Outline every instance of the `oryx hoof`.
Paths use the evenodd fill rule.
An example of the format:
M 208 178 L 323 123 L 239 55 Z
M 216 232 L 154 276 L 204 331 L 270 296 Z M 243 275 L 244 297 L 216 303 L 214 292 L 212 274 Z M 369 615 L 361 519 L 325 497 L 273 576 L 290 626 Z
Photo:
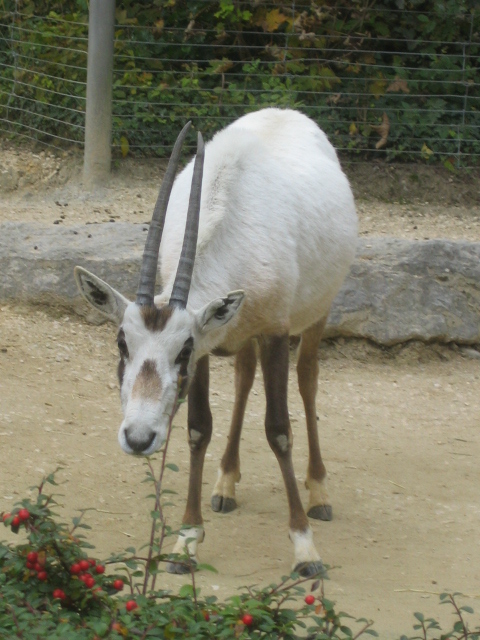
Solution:
M 220 495 L 213 495 L 211 499 L 211 504 L 212 510 L 216 512 L 227 513 L 231 512 L 237 508 L 237 504 L 235 498 L 224 497 Z
M 296 565 L 294 569 L 294 572 L 305 578 L 312 578 L 318 576 L 326 576 L 326 571 L 324 566 L 321 561 L 313 561 L 309 562 L 301 562 Z
M 309 509 L 307 515 L 312 518 L 325 521 L 331 521 L 333 516 L 332 509 L 332 505 L 315 505 Z
M 166 571 L 171 574 L 175 574 L 182 575 L 191 573 L 192 569 L 196 572 L 197 561 L 191 559 L 184 562 L 178 561 L 171 561 L 167 562 L 166 567 Z

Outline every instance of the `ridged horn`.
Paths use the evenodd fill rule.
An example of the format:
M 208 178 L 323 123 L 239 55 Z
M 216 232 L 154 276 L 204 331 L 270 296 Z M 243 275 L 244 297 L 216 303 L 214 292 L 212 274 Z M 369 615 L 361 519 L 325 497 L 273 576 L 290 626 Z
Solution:
M 153 212 L 143 254 L 140 277 L 136 297 L 136 304 L 143 306 L 154 306 L 155 287 L 158 264 L 159 249 L 169 200 L 179 162 L 183 144 L 191 124 L 188 121 L 178 136 L 171 155 Z
M 191 189 L 183 245 L 178 267 L 169 303 L 170 306 L 180 308 L 186 308 L 190 287 L 195 258 L 198 232 L 204 159 L 204 142 L 201 134 L 199 131 L 197 143 L 197 152 L 194 165 Z

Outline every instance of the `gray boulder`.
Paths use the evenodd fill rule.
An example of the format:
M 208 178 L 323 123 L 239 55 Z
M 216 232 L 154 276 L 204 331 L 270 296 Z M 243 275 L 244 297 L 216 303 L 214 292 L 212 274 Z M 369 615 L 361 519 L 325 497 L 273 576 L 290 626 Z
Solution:
M 385 346 L 416 339 L 424 341 L 454 342 L 466 344 L 480 343 L 480 243 L 444 240 L 412 241 L 384 238 L 361 240 L 351 271 L 333 305 L 326 335 L 363 337 Z
M 356 259 L 346 280 L 333 305 L 325 336 L 363 337 L 384 346 L 415 339 L 426 341 L 455 342 L 462 344 L 480 344 L 480 243 L 442 240 L 417 241 L 377 238 L 360 241 Z M 73 276 L 74 265 L 80 265 L 90 270 L 129 297 L 134 297 L 138 281 L 140 263 L 148 225 L 113 223 L 67 227 L 59 225 L 48 227 L 26 223 L 10 223 L 0 224 L 0 301 L 14 300 L 32 303 L 61 305 L 89 317 L 90 321 L 99 321 L 99 316 L 91 311 L 79 296 Z

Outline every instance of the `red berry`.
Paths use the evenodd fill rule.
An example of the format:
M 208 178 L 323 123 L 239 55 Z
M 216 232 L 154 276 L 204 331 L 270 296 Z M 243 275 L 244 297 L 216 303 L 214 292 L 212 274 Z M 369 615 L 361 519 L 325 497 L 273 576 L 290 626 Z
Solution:
M 87 572 L 90 567 L 90 562 L 89 564 L 88 560 L 82 560 L 78 562 L 80 569 L 80 570 L 85 572 L 86 570 Z
M 130 612 L 137 608 L 138 608 L 138 604 L 134 601 L 136 600 L 128 600 L 126 604 L 126 610 Z
M 43 569 L 42 565 L 38 562 L 34 563 L 33 569 L 38 572 L 42 571 Z
M 42 570 L 37 573 L 37 578 L 41 581 L 46 581 L 48 576 L 47 572 Z
M 310 594 L 305 597 L 305 602 L 307 605 L 311 605 L 314 604 L 315 600 L 315 598 L 314 596 Z
M 28 553 L 26 558 L 28 562 L 33 563 L 37 562 L 38 557 L 38 553 L 34 551 L 32 551 Z
M 118 579 L 113 582 L 113 588 L 119 591 L 123 589 L 124 585 L 123 581 L 119 579 Z
M 6 513 L 2 515 L 2 520 L 6 525 L 6 521 L 12 517 L 11 513 Z
M 205 620 L 206 621 L 208 622 L 210 620 L 210 616 L 208 611 L 203 611 L 202 614 Z
M 96 573 L 99 574 L 103 574 L 105 571 L 105 567 L 102 565 L 96 565 L 95 570 Z
M 244 614 L 242 618 L 242 622 L 247 626 L 251 626 L 253 622 L 253 618 L 252 615 L 248 614 Z
M 19 527 L 21 521 L 18 515 L 15 515 L 12 520 L 11 525 L 13 527 Z
M 30 516 L 30 514 L 28 510 L 24 508 L 23 508 L 19 510 L 18 516 L 22 522 L 23 521 L 27 520 Z
M 35 567 L 35 563 L 29 562 L 27 560 L 26 564 L 26 568 L 30 570 L 33 570 Z
M 89 558 L 91 559 L 88 559 L 88 561 L 91 566 L 95 566 L 96 565 L 96 561 L 97 560 Z
M 95 579 L 91 576 L 87 574 L 85 577 L 85 579 L 83 580 L 86 587 L 88 588 L 92 588 L 96 583 L 95 584 Z
M 78 563 L 74 563 L 70 568 L 70 573 L 74 574 L 79 574 L 81 571 L 81 569 Z
M 62 600 L 66 599 L 66 595 L 62 589 L 55 589 L 53 592 L 53 598 Z

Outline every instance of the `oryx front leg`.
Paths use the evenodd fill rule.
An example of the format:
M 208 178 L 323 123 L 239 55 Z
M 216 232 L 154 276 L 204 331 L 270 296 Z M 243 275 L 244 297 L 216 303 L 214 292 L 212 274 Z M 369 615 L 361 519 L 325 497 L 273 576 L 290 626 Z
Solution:
M 196 371 L 190 387 L 188 398 L 188 433 L 190 449 L 190 470 L 187 503 L 180 533 L 172 553 L 187 556 L 182 560 L 172 561 L 167 564 L 167 572 L 180 574 L 189 572 L 192 564 L 196 565 L 198 561 L 197 552 L 198 544 L 203 541 L 204 537 L 203 521 L 201 509 L 201 492 L 204 460 L 206 451 L 211 438 L 212 428 L 212 417 L 209 405 L 208 395 L 209 391 L 209 356 L 204 356 L 198 361 Z
M 249 393 L 254 381 L 256 366 L 256 359 L 255 343 L 251 340 L 236 354 L 235 365 L 235 399 L 229 435 L 227 445 L 218 470 L 218 477 L 212 494 L 211 503 L 213 511 L 226 513 L 234 510 L 237 506 L 235 496 L 235 484 L 241 479 L 239 450 L 241 431 Z
M 261 341 L 261 360 L 264 378 L 267 408 L 265 422 L 267 439 L 278 460 L 285 484 L 290 513 L 289 524 L 289 534 L 294 546 L 294 560 L 293 569 L 306 577 L 315 575 L 323 570 L 322 562 L 313 542 L 313 535 L 301 502 L 293 467 L 292 458 L 292 435 L 289 419 L 287 401 L 289 346 L 288 335 L 267 338 Z
M 318 347 L 326 322 L 326 318 L 310 328 L 302 334 L 297 365 L 297 371 L 299 390 L 303 400 L 306 418 L 309 453 L 307 475 L 305 483 L 310 495 L 307 515 L 313 518 L 323 520 L 332 520 L 332 509 L 326 486 L 326 469 L 321 456 L 319 442 L 315 400 L 318 386 Z

